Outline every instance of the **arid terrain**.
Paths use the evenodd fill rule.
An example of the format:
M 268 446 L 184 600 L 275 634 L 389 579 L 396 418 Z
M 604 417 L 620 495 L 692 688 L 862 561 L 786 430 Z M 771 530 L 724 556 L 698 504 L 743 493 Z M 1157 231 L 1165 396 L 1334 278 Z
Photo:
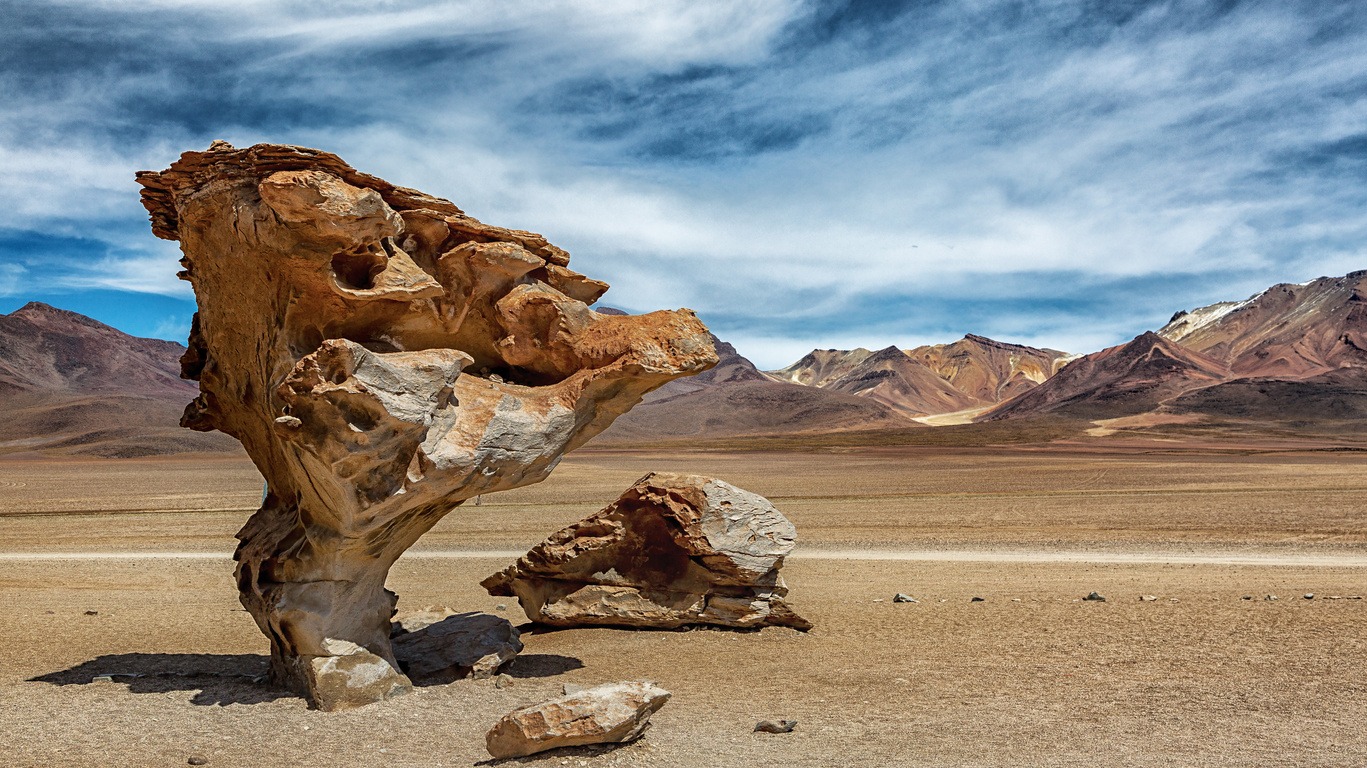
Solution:
M 570 456 L 548 481 L 457 508 L 401 560 L 390 574 L 402 611 L 436 603 L 523 618 L 515 602 L 485 595 L 476 583 L 552 531 L 602 507 L 647 470 L 709 473 L 769 497 L 798 525 L 800 547 L 784 569 L 794 606 L 817 624 L 813 632 L 567 630 L 528 633 L 509 688 L 465 680 L 351 712 L 321 713 L 251 682 L 265 670 L 266 642 L 237 601 L 230 558 L 234 532 L 261 497 L 260 479 L 244 458 L 188 456 L 125 460 L 13 458 L 0 462 L 0 597 L 8 607 L 0 636 L 7 651 L 0 665 L 0 749 L 9 765 L 184 765 L 193 754 L 216 766 L 471 765 L 486 762 L 483 733 L 505 711 L 558 694 L 562 685 L 650 678 L 675 694 L 642 741 L 616 749 L 586 748 L 526 759 L 549 765 L 733 766 L 924 765 L 1362 765 L 1367 759 L 1367 609 L 1367 592 L 1367 452 L 1304 442 L 1238 450 L 1121 438 L 1048 446 L 827 448 L 796 452 L 585 449 Z M 790 735 L 753 734 L 757 718 L 797 718 Z M 919 603 L 893 604 L 896 592 L 913 594 Z M 1080 600 L 1095 589 L 1107 602 Z

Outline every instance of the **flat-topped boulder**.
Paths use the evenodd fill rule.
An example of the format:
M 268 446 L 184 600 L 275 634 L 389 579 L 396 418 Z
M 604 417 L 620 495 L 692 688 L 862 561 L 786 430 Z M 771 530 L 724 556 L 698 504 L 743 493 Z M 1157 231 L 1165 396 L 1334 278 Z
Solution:
M 516 597 L 531 621 L 554 626 L 614 626 L 668 628 L 697 624 L 750 628 L 775 625 L 807 630 L 812 624 L 794 612 L 785 600 L 788 591 L 779 571 L 796 544 L 796 528 L 766 498 L 706 476 L 656 473 L 643 477 L 607 508 L 552 535 L 509 567 L 481 582 L 491 595 Z

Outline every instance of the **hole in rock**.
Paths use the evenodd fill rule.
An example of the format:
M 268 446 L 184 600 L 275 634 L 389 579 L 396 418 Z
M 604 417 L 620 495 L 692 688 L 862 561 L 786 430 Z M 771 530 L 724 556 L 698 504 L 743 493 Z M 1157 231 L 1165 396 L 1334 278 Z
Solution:
M 332 269 L 338 282 L 342 287 L 357 290 L 373 289 L 375 277 L 383 271 L 387 264 L 387 255 L 373 246 L 364 250 L 337 253 L 332 260 Z

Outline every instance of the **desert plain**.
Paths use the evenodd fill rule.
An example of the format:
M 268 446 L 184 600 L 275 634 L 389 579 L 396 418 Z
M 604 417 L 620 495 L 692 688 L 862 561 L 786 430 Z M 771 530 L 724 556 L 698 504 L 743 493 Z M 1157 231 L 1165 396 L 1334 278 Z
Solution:
M 561 686 L 648 678 L 674 693 L 643 739 L 617 748 L 588 747 L 524 758 L 528 764 L 604 766 L 1363 765 L 1367 759 L 1367 603 L 1367 550 L 1367 452 L 1307 443 L 1234 449 L 1163 440 L 1092 439 L 1040 445 L 833 447 L 785 451 L 586 448 L 568 457 L 548 481 L 458 507 L 395 564 L 390 579 L 403 611 L 430 605 L 491 612 L 525 623 L 516 601 L 485 595 L 477 583 L 551 532 L 600 508 L 648 470 L 708 473 L 769 497 L 798 526 L 800 546 L 784 567 L 793 606 L 817 625 L 809 634 L 773 627 L 758 631 L 527 630 L 510 686 L 465 679 L 352 711 L 324 714 L 252 680 L 266 669 L 267 643 L 238 602 L 232 579 L 233 533 L 260 500 L 261 480 L 246 458 L 191 456 L 118 460 L 11 458 L 0 461 L 0 643 L 0 750 L 9 765 L 177 766 L 198 755 L 214 766 L 464 766 L 490 764 L 483 734 L 504 712 L 560 694 Z M 752 733 L 761 718 L 796 718 L 791 735 Z M 915 596 L 917 603 L 892 603 L 898 591 Z M 1095 590 L 1106 602 L 1081 600 Z

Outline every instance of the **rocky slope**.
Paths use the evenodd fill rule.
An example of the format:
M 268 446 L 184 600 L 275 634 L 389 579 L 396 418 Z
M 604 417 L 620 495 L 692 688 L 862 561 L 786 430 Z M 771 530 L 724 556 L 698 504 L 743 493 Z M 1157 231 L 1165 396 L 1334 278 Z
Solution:
M 773 377 L 812 387 L 864 397 L 878 401 L 903 414 L 914 417 L 988 407 L 1034 387 L 1054 374 L 1071 357 L 1062 352 L 1006 343 L 971 334 L 954 343 L 922 346 L 906 350 L 890 347 L 874 352 L 861 348 L 853 350 L 815 350 L 790 366 L 767 374 Z
M 960 391 L 934 371 L 910 358 L 906 353 L 894 346 L 874 352 L 847 373 L 823 385 L 823 389 L 869 398 L 913 417 L 958 411 L 981 404 L 978 400 Z
M 671 382 L 646 396 L 640 405 L 617 419 L 614 424 L 594 441 L 598 444 L 684 438 L 750 435 L 775 435 L 911 427 L 919 426 L 890 406 L 868 398 L 773 379 L 757 369 L 752 362 L 737 353 L 733 346 L 714 337 L 714 344 L 720 361 L 716 367 L 696 376 Z
M 33 302 L 7 315 L 0 315 L 0 392 L 6 404 L 4 421 L 0 421 L 0 454 L 31 450 L 107 456 L 132 456 L 199 451 L 236 452 L 235 442 L 222 436 L 194 434 L 180 428 L 178 422 L 185 405 L 197 394 L 195 386 L 179 378 L 179 359 L 185 348 L 172 342 L 134 337 L 80 314 Z
M 1211 417 L 1271 421 L 1325 422 L 1367 418 L 1367 270 L 1340 277 L 1324 277 L 1302 284 L 1279 284 L 1242 301 L 1222 302 L 1176 314 L 1159 332 L 1149 332 L 1128 343 L 1074 360 L 1042 386 L 1009 400 L 978 418 L 996 420 L 1053 414 L 1087 418 L 1106 418 L 1151 412 L 1207 415 Z
M 1227 368 L 1218 361 L 1148 331 L 1130 342 L 1087 355 L 1068 364 L 1049 380 L 993 409 L 980 420 L 996 420 L 1061 412 L 1084 418 L 1102 418 L 1141 413 L 1155 409 L 1166 399 L 1187 391 L 1217 383 L 1228 377 Z
M 1306 378 L 1344 367 L 1367 366 L 1367 270 L 1340 277 L 1323 277 L 1304 284 L 1279 284 L 1241 302 L 1224 302 L 1175 315 L 1170 323 L 1158 331 L 1160 335 L 1228 364 L 1236 377 Z
M 1075 357 L 1059 351 L 1001 342 L 969 333 L 961 340 L 948 344 L 923 346 L 905 351 L 907 356 L 932 370 L 961 392 L 981 404 L 998 403 L 1037 386 L 1053 375 L 1068 361 Z

